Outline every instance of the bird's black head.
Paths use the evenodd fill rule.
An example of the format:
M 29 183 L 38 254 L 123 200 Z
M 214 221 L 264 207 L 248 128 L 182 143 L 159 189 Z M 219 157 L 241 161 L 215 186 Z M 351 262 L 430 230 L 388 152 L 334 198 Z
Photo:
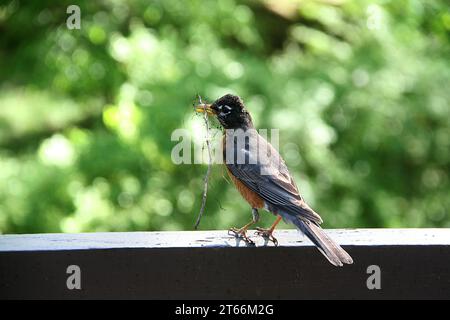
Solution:
M 227 94 L 216 100 L 210 107 L 213 112 L 216 116 L 222 126 L 226 129 L 246 129 L 253 128 L 252 120 L 250 115 L 246 109 L 241 98 L 235 95 Z

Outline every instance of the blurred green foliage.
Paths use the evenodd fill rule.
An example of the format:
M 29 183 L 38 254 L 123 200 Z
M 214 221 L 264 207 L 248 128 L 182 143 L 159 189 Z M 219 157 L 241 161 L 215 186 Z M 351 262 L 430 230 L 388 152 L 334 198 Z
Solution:
M 204 137 L 201 118 L 192 113 L 192 102 L 198 92 L 210 101 L 230 91 L 243 97 L 259 128 L 280 128 L 280 149 L 306 199 L 324 218 L 326 227 L 450 227 L 450 86 L 450 6 L 447 0 L 346 1 L 342 0 L 300 1 L 179 0 L 77 1 L 81 9 L 81 30 L 68 30 L 66 9 L 73 1 L 15 1 L 0 3 L 0 233 L 15 233 L 152 230 L 191 230 L 201 202 L 202 182 L 206 167 L 201 165 L 174 165 L 171 160 L 171 132 L 177 128 L 190 128 L 201 145 Z M 207 209 L 200 228 L 215 229 L 241 225 L 251 219 L 250 209 L 223 176 L 223 169 L 216 165 L 211 181 Z M 268 225 L 274 217 L 264 213 L 263 225 Z

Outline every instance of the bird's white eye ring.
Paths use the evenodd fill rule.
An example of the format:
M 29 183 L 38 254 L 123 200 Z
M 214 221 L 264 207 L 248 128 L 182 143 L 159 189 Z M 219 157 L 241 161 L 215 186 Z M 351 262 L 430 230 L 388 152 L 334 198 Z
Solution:
M 227 105 L 221 105 L 220 107 L 219 105 L 219 110 L 221 115 L 227 115 L 231 113 L 231 109 L 233 109 Z

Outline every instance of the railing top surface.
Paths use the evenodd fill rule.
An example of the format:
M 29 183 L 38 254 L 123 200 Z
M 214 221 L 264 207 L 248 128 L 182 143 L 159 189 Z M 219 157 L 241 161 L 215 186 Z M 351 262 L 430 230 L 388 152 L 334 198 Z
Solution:
M 101 249 L 149 248 L 193 248 L 208 247 L 212 248 L 229 247 L 243 247 L 247 246 L 244 242 L 236 239 L 223 230 L 213 231 L 195 231 L 139 232 L 118 232 L 96 233 L 61 234 L 0 235 L 0 252 L 29 251 L 78 250 Z M 450 229 L 342 229 L 326 230 L 334 240 L 345 246 L 384 246 L 407 245 L 450 245 Z M 278 230 L 273 234 L 277 237 L 280 246 L 289 247 L 309 246 L 313 244 L 296 230 Z M 262 238 L 252 237 L 257 246 L 273 246 L 273 244 L 265 242 Z M 253 235 L 255 231 L 249 231 L 249 235 Z

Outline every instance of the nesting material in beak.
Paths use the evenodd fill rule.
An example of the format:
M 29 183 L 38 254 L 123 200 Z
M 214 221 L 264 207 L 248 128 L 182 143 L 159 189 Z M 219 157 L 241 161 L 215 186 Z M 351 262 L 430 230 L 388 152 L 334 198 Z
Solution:
M 209 115 L 213 115 L 215 114 L 213 109 L 210 107 L 213 105 L 209 104 L 201 104 L 196 106 L 195 107 L 195 111 L 200 113 L 204 113 L 205 112 Z

